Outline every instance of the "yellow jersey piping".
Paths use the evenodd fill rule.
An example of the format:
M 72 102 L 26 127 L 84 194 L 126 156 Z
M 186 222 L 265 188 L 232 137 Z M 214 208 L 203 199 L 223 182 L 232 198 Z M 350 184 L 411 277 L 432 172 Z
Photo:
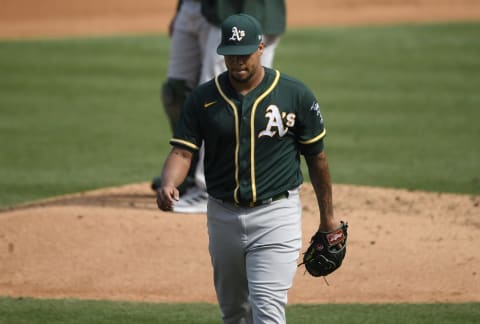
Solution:
M 170 141 L 170 142 L 180 144 L 191 148 L 197 150 L 199 150 L 199 147 L 196 145 L 190 142 L 183 140 L 175 138 L 172 138 Z
M 215 84 L 219 92 L 224 99 L 231 107 L 233 111 L 235 120 L 234 119 L 235 129 L 235 178 L 234 201 L 239 204 L 238 193 L 240 185 L 239 180 L 239 167 L 238 163 L 239 155 L 239 130 L 238 115 L 237 108 L 233 102 L 233 101 L 228 98 L 221 88 L 218 79 L 218 75 L 215 79 Z
M 310 144 L 318 141 L 323 138 L 326 134 L 326 130 L 324 129 L 320 134 L 313 138 L 305 141 L 299 141 L 300 144 Z
M 252 203 L 255 203 L 257 194 L 256 191 L 255 163 L 255 140 L 256 138 L 255 133 L 255 114 L 257 107 L 261 100 L 262 100 L 275 88 L 279 81 L 280 73 L 278 70 L 275 70 L 276 74 L 274 80 L 268 89 L 257 98 L 254 103 L 252 108 L 250 125 L 251 129 L 251 174 L 252 196 Z

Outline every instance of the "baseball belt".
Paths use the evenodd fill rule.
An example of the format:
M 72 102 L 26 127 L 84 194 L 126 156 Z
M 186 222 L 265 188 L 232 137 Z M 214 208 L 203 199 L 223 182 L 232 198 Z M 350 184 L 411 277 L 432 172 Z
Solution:
M 273 196 L 270 198 L 254 202 L 245 201 L 241 202 L 236 202 L 232 200 L 225 200 L 217 199 L 217 201 L 219 201 L 223 203 L 226 203 L 231 204 L 237 207 L 251 208 L 256 207 L 263 205 L 269 204 L 275 201 L 288 198 L 289 194 L 288 191 L 286 191 Z

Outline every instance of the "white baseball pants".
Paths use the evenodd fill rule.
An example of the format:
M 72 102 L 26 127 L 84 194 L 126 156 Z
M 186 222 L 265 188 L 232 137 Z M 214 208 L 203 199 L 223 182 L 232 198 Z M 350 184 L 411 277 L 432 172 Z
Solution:
M 239 207 L 210 198 L 208 204 L 207 219 L 209 238 L 209 250 L 214 272 L 214 283 L 224 324 L 252 324 L 286 323 L 285 308 L 287 301 L 287 293 L 292 284 L 297 267 L 297 262 L 301 245 L 301 206 L 298 190 L 292 190 L 287 198 L 253 208 Z

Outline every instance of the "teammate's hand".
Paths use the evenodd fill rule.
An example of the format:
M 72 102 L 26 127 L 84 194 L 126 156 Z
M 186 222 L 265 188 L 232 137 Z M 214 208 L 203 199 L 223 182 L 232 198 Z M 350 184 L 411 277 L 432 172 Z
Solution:
M 174 30 L 174 26 L 176 18 L 176 14 L 171 20 L 168 26 L 168 33 L 169 37 L 172 37 Z
M 174 206 L 175 202 L 179 200 L 179 193 L 178 189 L 173 186 L 165 186 L 159 188 L 156 193 L 157 199 L 156 198 L 158 208 L 164 211 L 172 211 Z

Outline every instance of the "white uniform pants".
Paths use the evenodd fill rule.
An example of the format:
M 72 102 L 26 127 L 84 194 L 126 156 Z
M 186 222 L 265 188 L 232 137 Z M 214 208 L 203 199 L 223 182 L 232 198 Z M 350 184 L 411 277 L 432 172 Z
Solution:
M 252 323 L 256 324 L 285 323 L 285 306 L 287 302 L 287 293 L 292 284 L 297 267 L 297 262 L 301 245 L 301 205 L 297 189 L 290 192 L 289 198 L 275 201 L 269 204 L 253 208 L 236 207 L 228 203 L 219 202 L 213 198 L 209 199 L 207 215 L 209 239 L 209 250 L 214 271 L 214 283 L 224 323 L 229 324 Z
M 209 80 L 225 70 L 223 56 L 217 55 L 216 50 L 220 40 L 219 28 L 209 23 L 203 16 L 201 12 L 201 3 L 198 1 L 193 1 L 185 0 L 176 16 L 171 42 L 169 65 L 167 74 L 169 78 L 185 80 L 190 88 L 194 88 L 199 84 Z

